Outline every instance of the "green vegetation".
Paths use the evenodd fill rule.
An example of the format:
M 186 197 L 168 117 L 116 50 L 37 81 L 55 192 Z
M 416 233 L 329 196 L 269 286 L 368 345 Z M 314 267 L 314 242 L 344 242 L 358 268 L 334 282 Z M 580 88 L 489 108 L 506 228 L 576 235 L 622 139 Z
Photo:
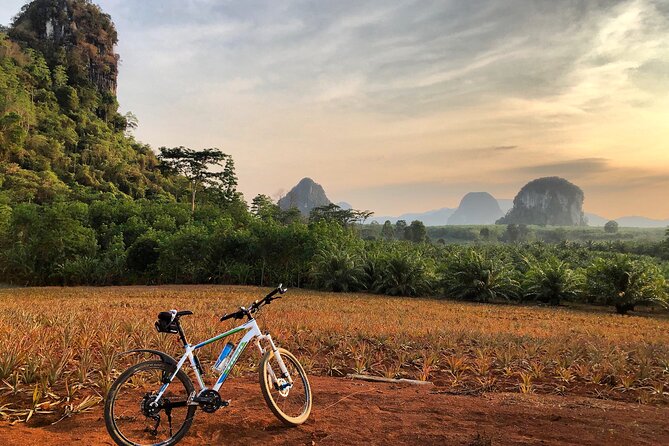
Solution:
M 405 246 L 396 246 L 386 250 L 387 253 L 379 264 L 380 269 L 374 292 L 395 296 L 399 295 L 408 296 L 418 296 L 430 294 L 435 286 L 433 260 L 422 250 L 413 250 Z
M 355 254 L 338 249 L 335 245 L 320 250 L 313 259 L 312 268 L 312 275 L 315 285 L 324 290 L 340 292 L 344 292 L 361 289 L 361 281 L 363 274 L 363 270 L 358 259 Z
M 616 221 L 612 220 L 607 222 L 604 226 L 604 228 L 605 232 L 613 234 L 617 233 L 619 229 L 619 225 Z
M 588 295 L 592 302 L 615 306 L 617 313 L 624 314 L 634 309 L 637 305 L 645 303 L 654 303 L 667 304 L 667 283 L 658 266 L 644 259 L 635 259 L 622 255 L 616 255 L 607 259 L 597 258 L 587 270 L 587 279 Z
M 111 20 L 87 0 L 39 0 L 28 5 L 10 30 L 11 39 L 0 33 L 0 282 L 21 285 L 100 285 L 171 283 L 276 284 L 339 291 L 362 291 L 386 295 L 433 296 L 480 301 L 531 301 L 554 304 L 570 301 L 615 306 L 621 314 L 641 303 L 667 304 L 666 280 L 669 237 L 658 231 L 619 228 L 616 232 L 599 228 L 510 225 L 426 227 L 419 221 L 363 225 L 371 212 L 344 209 L 332 204 L 314 208 L 308 217 L 295 208 L 282 209 L 266 195 L 255 196 L 249 208 L 238 190 L 233 158 L 216 149 L 161 148 L 158 158 L 148 146 L 136 142 L 129 132 L 137 125 L 133 115 L 120 116 L 115 95 L 117 56 L 112 52 L 116 36 Z M 44 42 L 36 31 L 47 20 L 75 20 L 77 26 Z M 71 17 L 54 7 L 62 3 L 77 13 Z
M 669 241 L 664 228 L 636 228 L 620 227 L 615 233 L 607 232 L 603 227 L 588 227 L 580 226 L 564 227 L 508 224 L 510 225 L 469 225 L 461 226 L 455 225 L 426 227 L 426 239 L 432 243 L 473 245 L 502 243 L 521 244 L 539 242 L 554 244 L 576 243 L 593 251 L 614 252 L 647 255 L 669 260 Z M 361 236 L 366 240 L 406 240 L 406 222 L 400 220 L 395 226 L 388 222 L 382 224 L 370 224 L 357 226 Z
M 513 270 L 504 264 L 502 260 L 489 257 L 484 253 L 473 250 L 464 250 L 453 255 L 446 264 L 446 269 L 444 275 L 444 289 L 446 296 L 458 299 L 485 302 L 500 299 L 511 300 L 518 297 L 518 282 L 515 278 L 516 274 Z
M 173 148 L 160 148 L 160 154 L 161 166 L 165 172 L 183 176 L 188 180 L 191 197 L 191 211 L 195 212 L 196 195 L 199 190 L 216 191 L 223 203 L 230 203 L 239 198 L 236 192 L 237 180 L 234 169 L 234 163 L 231 156 L 223 153 L 217 149 L 206 149 L 197 151 L 180 146 Z M 224 166 L 224 170 L 218 172 L 210 170 L 214 166 Z
M 582 291 L 583 282 L 582 275 L 571 269 L 567 263 L 555 257 L 549 257 L 544 260 L 538 261 L 528 261 L 529 268 L 525 275 L 523 282 L 523 292 L 525 299 L 532 300 L 553 305 L 558 305 L 564 301 L 577 299 Z
M 350 209 L 343 209 L 339 206 L 331 203 L 327 205 L 316 207 L 310 211 L 309 221 L 313 222 L 324 221 L 333 221 L 338 223 L 345 227 L 348 227 L 355 224 L 355 223 L 362 222 L 371 216 L 373 213 L 369 211 L 362 211 Z
M 63 37 L 62 46 L 47 44 L 37 38 L 32 26 L 43 18 L 36 9 L 28 6 L 10 31 L 16 40 L 10 40 L 6 34 L 0 34 L 0 166 L 1 202 L 8 205 L 25 202 L 44 204 L 66 199 L 77 201 L 94 200 L 97 193 L 109 193 L 121 198 L 156 198 L 174 195 L 179 189 L 158 170 L 158 160 L 148 146 L 139 143 L 126 133 L 136 124 L 132 117 L 118 114 L 118 106 L 113 90 L 115 79 L 114 65 L 104 69 L 101 61 L 84 52 L 91 49 L 87 41 L 98 38 L 101 50 L 114 43 L 116 36 L 108 16 L 100 15 L 98 8 L 88 4 L 84 10 L 98 14 L 88 14 L 85 26 L 78 27 L 74 37 Z M 87 27 L 98 31 L 84 39 L 81 34 Z M 115 62 L 116 54 L 108 55 Z M 104 32 L 104 38 L 96 35 Z

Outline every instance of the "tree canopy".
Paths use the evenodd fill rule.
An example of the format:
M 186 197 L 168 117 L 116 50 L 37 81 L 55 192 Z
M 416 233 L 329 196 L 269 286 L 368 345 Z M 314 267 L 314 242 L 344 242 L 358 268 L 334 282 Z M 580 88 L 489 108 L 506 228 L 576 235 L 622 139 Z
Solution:
M 160 147 L 160 154 L 161 168 L 164 173 L 182 175 L 189 181 L 192 213 L 195 211 L 196 194 L 200 190 L 208 190 L 217 194 L 224 203 L 229 203 L 238 198 L 236 190 L 237 180 L 232 157 L 215 148 L 211 148 L 198 151 L 181 146 L 172 148 Z M 222 167 L 221 171 L 213 171 L 212 167 Z
M 361 223 L 368 219 L 374 213 L 366 210 L 365 211 L 350 209 L 344 209 L 337 205 L 332 203 L 327 205 L 314 208 L 311 212 L 309 218 L 310 222 L 327 221 L 335 222 L 345 227 L 349 226 L 356 223 Z

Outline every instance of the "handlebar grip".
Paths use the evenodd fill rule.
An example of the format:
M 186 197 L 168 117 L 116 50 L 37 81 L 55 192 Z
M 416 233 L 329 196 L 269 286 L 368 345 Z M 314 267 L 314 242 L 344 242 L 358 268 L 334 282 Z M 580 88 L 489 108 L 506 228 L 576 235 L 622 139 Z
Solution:
M 278 293 L 280 294 L 284 294 L 287 290 L 281 283 L 277 288 L 270 292 L 270 293 L 264 298 L 268 300 Z

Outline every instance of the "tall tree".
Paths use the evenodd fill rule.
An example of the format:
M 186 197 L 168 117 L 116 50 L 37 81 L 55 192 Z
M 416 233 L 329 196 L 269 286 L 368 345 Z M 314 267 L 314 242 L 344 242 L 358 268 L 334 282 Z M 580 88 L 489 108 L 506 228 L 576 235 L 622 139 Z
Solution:
M 346 227 L 358 222 L 362 223 L 374 213 L 366 210 L 343 209 L 339 206 L 331 203 L 331 204 L 314 208 L 311 212 L 309 218 L 311 222 L 315 222 L 323 220 L 328 221 L 334 221 Z
M 421 220 L 413 220 L 410 225 L 405 228 L 405 239 L 417 243 L 424 242 L 427 237 L 427 232 L 425 226 Z
M 394 228 L 392 224 L 389 220 L 386 220 L 382 228 L 382 234 L 383 238 L 387 240 L 391 240 L 394 238 L 395 232 Z
M 259 194 L 255 197 L 254 197 L 251 203 L 251 213 L 259 218 L 264 220 L 269 218 L 273 218 L 277 215 L 279 211 L 279 207 L 272 200 L 269 196 L 263 194 Z
M 234 164 L 230 156 L 215 148 L 206 149 L 199 151 L 180 146 L 173 148 L 160 148 L 159 158 L 164 171 L 182 175 L 187 178 L 190 184 L 191 202 L 191 209 L 194 213 L 196 201 L 196 195 L 199 190 L 211 188 L 221 192 L 225 200 L 229 202 L 233 200 L 237 194 L 236 190 L 237 180 L 234 170 Z M 223 171 L 217 172 L 210 171 L 213 166 L 223 166 Z
M 613 234 L 618 232 L 619 228 L 619 223 L 614 220 L 609 220 L 604 226 L 604 232 Z
M 407 226 L 407 224 L 405 220 L 397 220 L 395 224 L 395 233 L 398 239 L 404 236 L 405 234 L 405 230 Z

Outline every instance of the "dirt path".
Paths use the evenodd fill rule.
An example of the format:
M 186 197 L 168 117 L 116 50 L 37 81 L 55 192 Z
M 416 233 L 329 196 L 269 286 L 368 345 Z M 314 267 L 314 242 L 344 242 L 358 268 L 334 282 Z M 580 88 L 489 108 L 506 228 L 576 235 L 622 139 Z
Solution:
M 669 444 L 669 407 L 657 407 L 606 401 L 585 398 L 494 393 L 477 396 L 458 396 L 440 393 L 438 388 L 423 386 L 401 386 L 313 376 L 314 408 L 310 420 L 300 428 L 286 429 L 275 419 L 265 405 L 257 383 L 248 378 L 233 379 L 227 383 L 227 398 L 232 398 L 231 406 L 212 415 L 198 412 L 193 427 L 180 445 L 239 445 L 252 443 L 268 445 L 388 445 L 411 444 L 432 445 L 612 445 L 617 444 L 650 445 Z M 0 445 L 58 444 L 113 445 L 106 433 L 100 407 L 94 411 L 65 420 L 54 426 L 37 427 L 23 424 L 9 426 L 5 423 L 0 424 Z

